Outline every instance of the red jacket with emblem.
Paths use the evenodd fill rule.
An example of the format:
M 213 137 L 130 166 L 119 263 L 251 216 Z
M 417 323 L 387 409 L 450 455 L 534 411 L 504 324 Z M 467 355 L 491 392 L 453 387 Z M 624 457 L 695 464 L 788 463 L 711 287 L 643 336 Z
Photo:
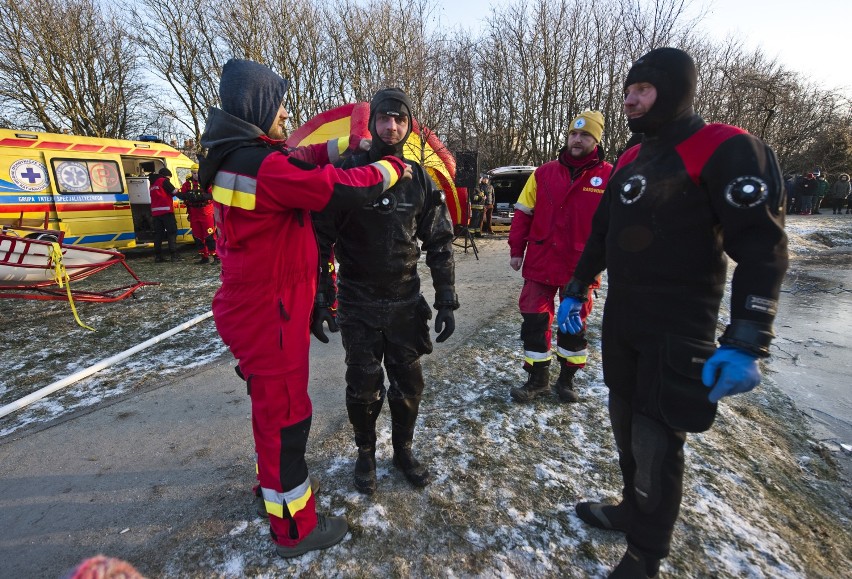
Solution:
M 171 193 L 167 191 L 165 185 L 168 180 L 165 176 L 160 176 L 154 180 L 150 187 L 151 207 L 152 217 L 174 212 L 173 205 L 174 201 Z M 174 191 L 173 185 L 170 190 Z
M 562 286 L 568 283 L 582 253 L 591 230 L 592 217 L 598 206 L 612 169 L 612 165 L 602 160 L 598 148 L 594 160 L 585 167 L 574 169 L 576 177 L 572 178 L 572 169 L 561 160 L 567 153 L 563 148 L 558 158 L 539 167 L 529 178 L 518 200 L 509 235 L 510 255 L 514 257 L 525 257 L 522 272 L 523 278 L 553 286 Z

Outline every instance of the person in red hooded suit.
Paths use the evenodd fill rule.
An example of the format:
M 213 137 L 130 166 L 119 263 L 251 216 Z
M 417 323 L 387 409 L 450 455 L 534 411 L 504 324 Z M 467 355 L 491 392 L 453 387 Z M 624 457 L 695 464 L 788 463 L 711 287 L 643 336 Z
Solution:
M 387 155 L 365 166 L 343 171 L 330 164 L 349 148 L 365 145 L 359 137 L 289 150 L 284 143 L 287 114 L 283 101 L 289 84 L 263 64 L 232 58 L 223 67 L 219 90 L 222 108 L 211 108 L 201 142 L 209 151 L 200 164 L 200 184 L 203 191 L 212 186 L 217 254 L 221 261 L 221 286 L 214 296 L 212 309 L 218 333 L 234 355 L 251 397 L 253 430 L 259 482 L 277 553 L 285 559 L 337 544 L 349 530 L 345 518 L 317 514 L 305 454 L 313 409 L 308 394 L 310 323 L 319 268 L 319 255 L 310 212 L 331 208 L 354 208 L 370 203 L 399 181 L 411 178 L 411 171 L 401 159 Z

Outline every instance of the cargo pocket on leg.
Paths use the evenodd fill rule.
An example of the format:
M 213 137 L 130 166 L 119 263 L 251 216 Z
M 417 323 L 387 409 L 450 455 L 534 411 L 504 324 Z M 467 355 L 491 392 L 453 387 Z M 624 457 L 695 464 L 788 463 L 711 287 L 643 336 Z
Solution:
M 687 337 L 667 335 L 664 347 L 661 352 L 660 371 L 660 386 L 658 396 L 658 407 L 662 421 L 674 430 L 690 432 L 702 432 L 710 428 L 715 418 L 717 405 L 709 401 L 708 396 L 710 389 L 704 386 L 700 377 L 705 362 L 717 350 L 714 343 Z

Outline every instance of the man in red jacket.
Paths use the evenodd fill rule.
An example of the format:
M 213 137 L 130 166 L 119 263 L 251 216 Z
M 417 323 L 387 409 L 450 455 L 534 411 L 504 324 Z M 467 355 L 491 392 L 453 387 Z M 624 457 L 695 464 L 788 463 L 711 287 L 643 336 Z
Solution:
M 598 144 L 604 129 L 604 117 L 599 111 L 585 111 L 571 122 L 566 146 L 559 151 L 558 158 L 539 167 L 529 178 L 518 200 L 509 235 L 510 265 L 516 271 L 523 267 L 524 285 L 518 302 L 522 316 L 521 337 L 524 348 L 524 368 L 529 374 L 526 384 L 510 389 L 510 396 L 517 402 L 528 402 L 547 392 L 549 388 L 549 368 L 551 361 L 552 323 L 555 311 L 554 298 L 570 280 L 590 232 L 592 218 L 606 186 L 613 165 L 602 160 Z M 576 335 L 557 331 L 557 355 L 561 368 L 554 389 L 561 402 L 575 402 L 579 399 L 573 385 L 574 374 L 586 364 L 588 342 L 585 337 L 585 320 L 592 308 L 592 288 L 589 288 L 589 298 L 582 311 L 584 331 Z
M 162 168 L 158 173 L 150 176 L 150 192 L 154 242 L 155 262 L 161 262 L 165 261 L 162 255 L 162 241 L 167 238 L 168 247 L 171 261 L 175 261 L 176 247 L 177 225 L 174 213 L 174 197 L 176 189 L 170 180 L 172 173 L 168 168 Z
M 258 477 L 276 551 L 285 559 L 337 544 L 349 530 L 345 518 L 317 514 L 305 456 L 313 409 L 308 393 L 310 326 L 319 269 L 319 255 L 310 212 L 357 208 L 373 201 L 401 179 L 411 178 L 411 169 L 399 158 L 387 156 L 361 167 L 344 170 L 331 165 L 347 147 L 363 145 L 359 137 L 289 150 L 284 142 L 287 114 L 283 102 L 289 84 L 265 65 L 246 60 L 230 59 L 223 68 L 219 89 L 221 108 L 211 108 L 201 142 L 209 151 L 200 164 L 200 186 L 205 191 L 212 185 L 217 253 L 221 261 L 221 285 L 212 302 L 216 329 L 237 360 L 250 395 Z

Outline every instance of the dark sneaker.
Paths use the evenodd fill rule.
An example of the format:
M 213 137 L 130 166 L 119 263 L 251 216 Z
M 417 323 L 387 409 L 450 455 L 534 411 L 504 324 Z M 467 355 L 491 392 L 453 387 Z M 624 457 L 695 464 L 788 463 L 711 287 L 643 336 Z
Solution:
M 254 511 L 261 517 L 267 517 L 267 513 L 264 500 L 262 496 L 260 485 L 255 488 Z M 320 483 L 319 479 L 313 476 L 309 476 L 310 480 L 312 494 L 316 495 L 320 488 Z
M 617 531 L 626 533 L 628 531 L 629 519 L 628 508 L 623 502 L 616 505 L 610 505 L 597 502 L 580 502 L 575 505 L 575 510 L 579 518 L 588 524 L 599 529 Z
M 629 545 L 627 551 L 619 563 L 608 576 L 608 579 L 650 579 L 656 577 L 659 570 L 660 560 L 647 557 L 637 549 Z
M 161 256 L 155 256 L 154 261 L 156 263 L 161 263 L 165 262 L 165 259 Z
M 208 264 L 210 260 L 208 256 L 203 256 L 195 263 L 200 264 Z
M 344 516 L 327 516 L 317 513 L 317 527 L 298 544 L 291 546 L 276 545 L 276 552 L 283 558 L 290 558 L 300 556 L 310 551 L 325 549 L 338 543 L 344 538 L 348 531 L 348 524 Z

